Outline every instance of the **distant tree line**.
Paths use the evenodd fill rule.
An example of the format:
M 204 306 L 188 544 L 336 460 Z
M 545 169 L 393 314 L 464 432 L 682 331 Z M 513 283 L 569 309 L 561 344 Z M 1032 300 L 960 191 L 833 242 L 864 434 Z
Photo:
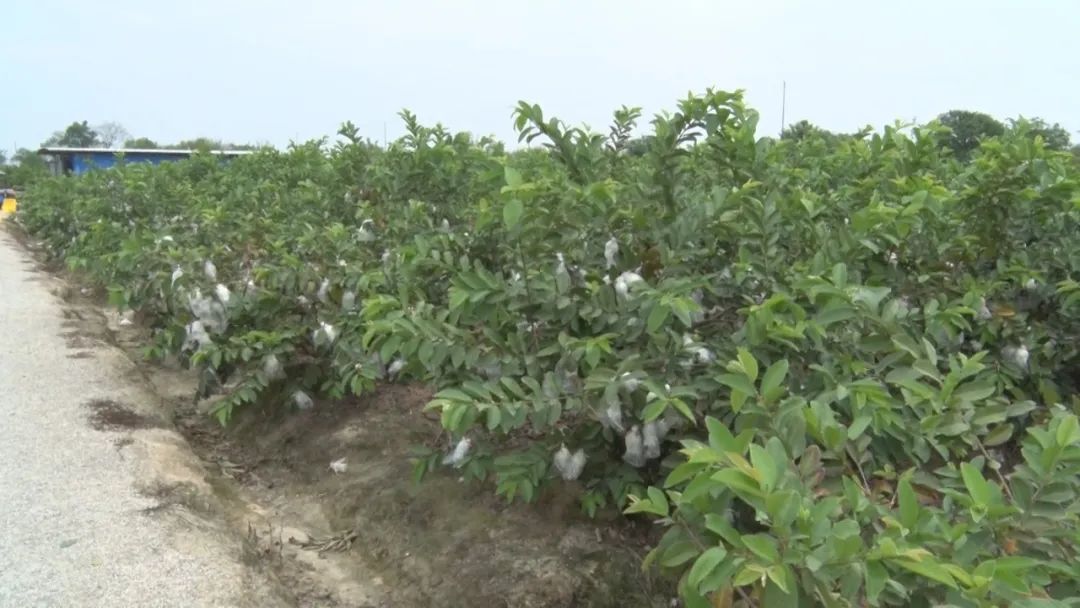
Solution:
M 160 144 L 149 138 L 143 137 L 133 137 L 120 123 L 106 122 L 91 127 L 86 121 L 72 123 L 62 131 L 55 132 L 42 146 L 71 147 L 94 147 L 136 149 L 228 149 L 251 150 L 260 146 L 249 144 L 236 144 L 206 137 L 185 140 L 172 144 Z
M 1069 132 L 1058 123 L 1050 123 L 1040 118 L 1008 120 L 1007 124 L 985 113 L 963 110 L 951 110 L 936 117 L 936 121 L 950 129 L 950 133 L 944 143 L 959 160 L 967 160 L 979 146 L 982 140 L 1004 134 L 1008 131 L 1023 132 L 1032 138 L 1040 138 L 1048 149 L 1060 151 L 1071 150 L 1080 162 L 1080 145 L 1073 146 Z M 828 143 L 835 143 L 847 137 L 855 137 L 863 135 L 866 131 L 855 134 L 845 134 L 835 133 L 817 126 L 805 119 L 787 126 L 782 130 L 781 139 L 798 141 L 810 138 L 819 138 Z
M 40 177 L 48 174 L 48 169 L 44 160 L 34 151 L 23 148 L 19 148 L 10 159 L 0 152 L 0 187 L 12 187 L 19 188 L 24 187 Z
M 236 144 L 206 137 L 185 140 L 172 144 L 160 144 L 146 137 L 133 137 L 120 123 L 106 122 L 91 126 L 86 120 L 73 122 L 64 129 L 56 132 L 42 143 L 41 147 L 103 148 L 132 149 L 252 150 L 263 146 L 248 144 Z M 48 174 L 48 165 L 35 150 L 20 148 L 9 158 L 0 151 L 0 187 L 23 187 L 38 178 Z
M 964 110 L 951 110 L 938 116 L 936 120 L 951 131 L 945 143 L 959 160 L 967 160 L 984 139 L 1001 135 L 1010 130 L 1023 131 L 1033 138 L 1039 137 L 1047 148 L 1061 151 L 1070 150 L 1080 163 L 1080 145 L 1073 146 L 1069 132 L 1057 123 L 1050 123 L 1040 118 L 1010 120 L 1006 123 L 984 113 Z M 72 147 L 97 147 L 131 149 L 253 150 L 263 146 L 258 145 L 228 143 L 221 140 L 205 137 L 183 140 L 174 144 L 160 144 L 147 137 L 134 137 L 118 122 L 105 122 L 92 126 L 86 120 L 73 122 L 64 129 L 56 132 L 44 142 L 41 146 Z M 39 176 L 47 174 L 47 165 L 35 151 L 23 148 L 16 151 L 10 159 L 0 152 L 0 186 L 24 186 Z M 828 145 L 837 143 L 845 139 L 865 136 L 868 130 L 850 134 L 831 132 L 804 119 L 785 127 L 779 137 L 783 140 L 799 141 L 815 137 Z M 651 135 L 628 140 L 625 151 L 632 155 L 642 155 L 651 143 Z

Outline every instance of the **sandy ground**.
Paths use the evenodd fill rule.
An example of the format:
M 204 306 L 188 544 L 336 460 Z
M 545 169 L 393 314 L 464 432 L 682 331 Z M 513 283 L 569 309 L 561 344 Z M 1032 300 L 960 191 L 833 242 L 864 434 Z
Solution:
M 244 564 L 243 543 L 213 517 L 213 496 L 201 472 L 201 465 L 178 434 L 153 422 L 159 411 L 130 360 L 102 338 L 77 334 L 72 314 L 56 294 L 57 282 L 38 270 L 11 234 L 0 228 L 0 607 L 288 606 L 270 586 Z M 94 429 L 89 421 L 93 414 L 109 419 L 90 405 L 96 402 L 133 414 L 118 421 L 134 428 Z

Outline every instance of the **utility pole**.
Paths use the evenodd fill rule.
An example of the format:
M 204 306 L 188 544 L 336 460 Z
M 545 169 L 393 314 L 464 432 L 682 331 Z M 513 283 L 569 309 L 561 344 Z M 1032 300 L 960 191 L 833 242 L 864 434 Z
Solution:
M 784 80 L 782 86 L 782 99 L 781 122 L 781 129 L 780 134 L 782 137 L 786 124 L 786 80 Z
M 384 149 L 388 147 L 387 134 L 387 124 L 384 120 L 383 126 L 384 136 Z

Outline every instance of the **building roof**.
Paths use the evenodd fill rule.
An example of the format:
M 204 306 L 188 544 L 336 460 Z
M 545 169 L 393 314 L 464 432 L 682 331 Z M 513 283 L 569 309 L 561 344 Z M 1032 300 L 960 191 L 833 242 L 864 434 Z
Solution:
M 42 147 L 38 150 L 38 154 L 54 154 L 58 155 L 69 154 L 108 154 L 113 155 L 121 153 L 128 154 L 145 154 L 163 156 L 190 156 L 197 150 L 183 149 L 136 149 L 80 147 Z M 234 156 L 250 154 L 251 150 L 210 150 L 210 154 L 229 156 Z

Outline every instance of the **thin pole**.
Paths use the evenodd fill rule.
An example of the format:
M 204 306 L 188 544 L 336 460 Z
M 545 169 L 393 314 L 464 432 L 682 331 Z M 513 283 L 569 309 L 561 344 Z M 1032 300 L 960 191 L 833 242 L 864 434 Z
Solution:
M 385 121 L 384 121 L 383 125 L 384 129 L 384 148 L 387 148 L 388 144 L 387 139 L 387 125 Z
M 786 125 L 786 81 L 787 80 L 783 81 L 782 94 L 782 104 L 781 127 L 781 137 L 783 134 L 783 132 Z

